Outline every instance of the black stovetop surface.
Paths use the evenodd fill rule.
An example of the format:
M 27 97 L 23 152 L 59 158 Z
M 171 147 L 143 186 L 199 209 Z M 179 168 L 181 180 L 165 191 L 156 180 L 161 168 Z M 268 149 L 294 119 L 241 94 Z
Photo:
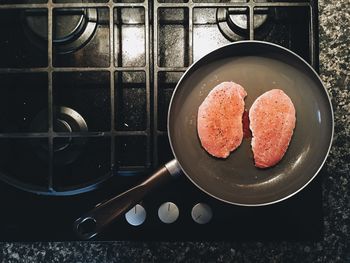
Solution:
M 323 220 L 321 187 L 322 173 L 297 195 L 279 203 L 262 207 L 242 207 L 225 204 L 212 198 L 201 192 L 184 177 L 174 181 L 174 182 L 155 191 L 139 203 L 145 208 L 147 215 L 145 222 L 139 226 L 130 226 L 123 215 L 103 233 L 96 237 L 95 240 L 102 240 L 169 241 L 183 241 L 187 240 L 206 241 L 212 240 L 247 241 L 313 241 L 322 239 L 323 233 Z M 58 197 L 44 197 L 26 193 L 9 187 L 3 183 L 0 183 L 2 215 L 0 219 L 1 240 L 12 241 L 60 241 L 77 240 L 72 227 L 73 221 L 91 208 L 97 203 L 109 197 L 126 189 L 142 179 L 141 177 L 133 178 L 115 178 L 99 190 L 74 196 Z M 191 208 L 198 203 L 206 203 L 211 207 L 213 214 L 212 220 L 208 224 L 202 225 L 195 223 L 191 216 Z M 179 217 L 173 224 L 162 223 L 158 217 L 158 209 L 164 202 L 172 202 L 179 207 Z
M 238 40 L 251 39 L 270 41 L 286 47 L 299 54 L 318 71 L 317 1 L 200 1 L 149 1 L 57 0 L 48 2 L 35 0 L 1 1 L 0 2 L 0 110 L 3 114 L 0 123 L 0 176 L 6 183 L 0 181 L 0 205 L 2 212 L 0 219 L 0 240 L 25 241 L 58 240 L 75 240 L 71 224 L 75 219 L 101 201 L 133 186 L 158 166 L 172 158 L 166 132 L 166 114 L 171 95 L 176 83 L 188 66 L 213 48 Z M 156 191 L 140 203 L 147 211 L 146 221 L 138 227 L 129 225 L 123 216 L 96 239 L 103 240 L 313 240 L 321 238 L 323 224 L 321 186 L 322 172 L 315 180 L 298 194 L 280 203 L 262 207 L 239 207 L 222 203 L 202 193 L 184 177 Z M 213 218 L 208 224 L 200 225 L 191 220 L 191 208 L 199 202 L 208 204 L 213 212 Z M 179 219 L 171 224 L 163 224 L 158 217 L 158 207 L 165 202 L 174 202 L 180 210 Z M 8 183 L 30 191 L 18 190 Z

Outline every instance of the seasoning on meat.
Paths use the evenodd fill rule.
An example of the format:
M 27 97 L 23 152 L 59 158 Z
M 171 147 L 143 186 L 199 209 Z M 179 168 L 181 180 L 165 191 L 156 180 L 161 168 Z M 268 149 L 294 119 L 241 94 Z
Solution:
M 249 112 L 250 126 L 253 138 L 251 144 L 255 162 L 255 166 L 259 168 L 267 168 L 276 165 L 283 157 L 289 145 L 295 127 L 296 119 L 296 112 L 293 104 L 290 98 L 280 89 L 273 89 L 263 94 L 255 100 Z
M 244 99 L 247 94 L 243 87 L 233 82 L 223 82 L 215 87 L 208 95 L 200 106 L 198 112 L 197 126 L 199 138 L 204 149 L 210 154 L 219 158 L 227 158 L 229 154 L 241 144 L 243 136 L 242 117 L 244 110 Z

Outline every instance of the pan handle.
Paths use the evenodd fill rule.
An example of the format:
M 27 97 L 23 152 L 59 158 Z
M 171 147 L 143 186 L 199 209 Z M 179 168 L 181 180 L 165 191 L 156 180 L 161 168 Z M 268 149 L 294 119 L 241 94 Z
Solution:
M 112 198 L 97 205 L 90 211 L 76 220 L 74 223 L 74 231 L 80 239 L 87 240 L 97 235 L 112 222 L 122 214 L 126 212 L 140 201 L 147 194 L 155 188 L 179 175 L 181 171 L 181 169 L 176 159 L 170 161 L 156 171 L 147 179 L 138 185 Z

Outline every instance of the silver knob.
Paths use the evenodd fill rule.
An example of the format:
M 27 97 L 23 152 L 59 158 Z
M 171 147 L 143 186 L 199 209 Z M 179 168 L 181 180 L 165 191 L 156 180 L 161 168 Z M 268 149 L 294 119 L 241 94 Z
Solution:
M 179 210 L 177 206 L 174 203 L 170 202 L 165 202 L 159 207 L 158 211 L 158 215 L 161 221 L 168 224 L 172 223 L 176 221 L 179 215 Z
M 212 210 L 207 204 L 203 203 L 197 203 L 192 209 L 191 214 L 192 218 L 196 223 L 201 224 L 205 224 L 209 222 L 212 218 L 213 215 Z
M 125 214 L 125 217 L 128 223 L 134 226 L 138 226 L 142 224 L 145 221 L 146 217 L 146 211 L 143 206 L 142 206 L 138 204 L 131 209 Z

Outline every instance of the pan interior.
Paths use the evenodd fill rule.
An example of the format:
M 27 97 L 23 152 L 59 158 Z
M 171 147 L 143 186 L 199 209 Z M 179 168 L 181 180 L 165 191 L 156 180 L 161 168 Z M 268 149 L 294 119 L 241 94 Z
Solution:
M 303 61 L 285 51 L 279 49 L 269 48 L 267 56 L 260 55 L 261 51 L 242 55 L 235 53 L 230 53 L 229 46 L 213 54 L 208 56 L 191 68 L 179 83 L 174 95 L 169 113 L 169 135 L 174 153 L 182 168 L 186 174 L 198 187 L 217 198 L 227 202 L 245 205 L 260 205 L 279 201 L 291 195 L 307 184 L 317 173 L 327 155 L 332 136 L 332 111 L 327 94 L 317 76 Z M 297 121 L 293 136 L 288 149 L 282 160 L 274 167 L 266 169 L 259 169 L 254 166 L 253 157 L 249 140 L 245 139 L 237 150 L 231 153 L 227 159 L 218 159 L 211 156 L 202 148 L 197 133 L 197 114 L 198 108 L 212 88 L 224 81 L 233 81 L 243 86 L 248 94 L 245 100 L 245 106 L 248 110 L 256 98 L 267 91 L 276 88 L 282 89 L 292 100 L 296 109 Z M 226 55 L 221 57 L 220 52 Z

